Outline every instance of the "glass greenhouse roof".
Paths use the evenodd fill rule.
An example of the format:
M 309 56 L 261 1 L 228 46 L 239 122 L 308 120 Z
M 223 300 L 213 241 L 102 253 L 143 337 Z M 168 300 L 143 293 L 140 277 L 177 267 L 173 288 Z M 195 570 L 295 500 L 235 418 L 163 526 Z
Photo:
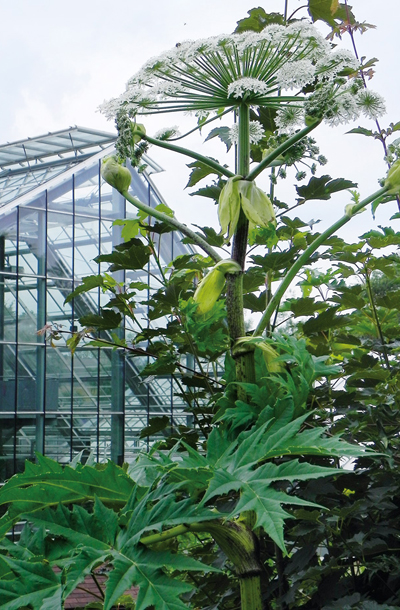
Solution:
M 16 199 L 64 172 L 72 167 L 106 148 L 115 142 L 117 134 L 99 131 L 76 126 L 68 129 L 59 131 L 36 137 L 0 145 L 0 207 Z M 153 172 L 163 171 L 160 167 L 145 156 L 145 161 Z

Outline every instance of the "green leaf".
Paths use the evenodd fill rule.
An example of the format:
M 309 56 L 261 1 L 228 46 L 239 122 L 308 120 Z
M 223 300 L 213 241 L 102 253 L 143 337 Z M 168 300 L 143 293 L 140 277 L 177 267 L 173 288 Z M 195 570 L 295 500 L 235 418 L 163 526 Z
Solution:
M 211 174 L 217 174 L 218 176 L 222 175 L 204 163 L 200 161 L 194 161 L 186 166 L 192 169 L 188 182 L 185 188 L 191 187 L 195 186 L 198 182 L 207 176 Z M 206 139 L 210 139 L 210 135 L 209 137 Z
M 16 576 L 16 578 L 9 580 L 0 579 L 0 609 L 5 610 L 20 610 L 20 608 L 28 605 L 34 610 L 53 610 L 56 608 L 62 608 L 62 591 L 60 578 L 60 574 L 55 574 L 53 570 L 46 561 L 31 561 L 16 560 L 9 557 L 3 557 L 3 559 L 9 566 Z
M 228 494 L 231 490 L 240 491 L 240 499 L 231 517 L 244 511 L 255 511 L 257 518 L 256 526 L 263 527 L 266 533 L 284 550 L 283 529 L 284 520 L 290 516 L 281 508 L 282 504 L 299 504 L 312 505 L 299 498 L 287 495 L 272 488 L 273 481 L 284 480 L 305 480 L 339 474 L 337 469 L 317 466 L 296 460 L 277 465 L 272 463 L 263 463 L 268 460 L 296 455 L 304 457 L 314 455 L 337 456 L 358 456 L 369 452 L 365 448 L 349 444 L 336 437 L 324 437 L 322 428 L 309 429 L 299 432 L 303 422 L 308 418 L 308 413 L 292 421 L 275 426 L 271 414 L 272 409 L 268 408 L 263 412 L 266 420 L 262 425 L 262 414 L 258 423 L 250 430 L 242 433 L 229 445 L 213 446 L 215 468 L 203 500 L 204 504 L 214 497 Z
M 289 310 L 294 313 L 295 317 L 304 316 L 308 316 L 313 314 L 317 311 L 321 311 L 321 309 L 325 309 L 327 306 L 324 302 L 316 301 L 313 298 L 306 297 L 293 300 L 295 299 L 289 301 L 288 306 Z
M 228 127 L 218 127 L 220 128 L 215 128 L 211 130 L 205 141 L 208 141 L 216 137 L 217 137 L 226 145 L 227 151 L 228 153 L 232 146 L 232 143 L 230 135 L 230 128 Z
M 335 19 L 346 21 L 349 17 L 352 24 L 354 21 L 354 16 L 351 11 L 352 7 L 350 5 L 340 4 L 338 0 L 309 0 L 308 5 L 308 11 L 313 21 L 321 20 L 333 27 L 337 26 Z
M 390 227 L 380 227 L 381 231 L 372 230 L 362 235 L 361 238 L 367 240 L 367 242 L 371 248 L 378 249 L 383 248 L 389 246 L 400 245 L 400 232 L 396 232 Z
M 74 298 L 80 294 L 87 292 L 97 287 L 100 287 L 104 285 L 104 279 L 102 275 L 93 275 L 87 276 L 82 278 L 82 284 L 77 287 L 73 292 L 66 297 L 65 304 L 69 302 Z
M 114 567 L 107 581 L 104 605 L 104 610 L 110 610 L 119 597 L 134 584 L 140 587 L 136 603 L 136 610 L 145 610 L 153 605 L 157 610 L 187 610 L 187 605 L 180 600 L 180 595 L 192 590 L 193 586 L 168 576 L 160 569 L 163 565 L 171 569 L 191 570 L 208 569 L 208 567 L 186 556 L 173 555 L 168 553 L 154 553 L 146 549 L 129 549 L 125 558 L 121 554 L 113 563 Z
M 32 513 L 25 516 L 30 521 L 40 528 L 42 526 L 54 534 L 65 538 L 77 546 L 81 545 L 91 547 L 100 550 L 107 550 L 109 546 L 114 544 L 118 526 L 118 515 L 111 509 L 106 508 L 104 504 L 95 497 L 94 509 L 92 514 L 76 504 L 71 511 L 66 507 L 59 504 L 56 509 L 46 508 L 36 513 Z
M 99 255 L 94 259 L 96 263 L 106 262 L 111 264 L 109 270 L 114 272 L 115 271 L 127 269 L 128 270 L 138 270 L 143 269 L 150 259 L 151 251 L 149 247 L 144 244 L 138 239 L 134 238 L 125 243 L 115 247 L 114 251 L 110 254 Z
M 224 236 L 216 233 L 215 229 L 211 227 L 204 226 L 200 226 L 195 224 L 194 225 L 202 231 L 206 238 L 207 243 L 208 243 L 213 246 L 219 247 L 223 246 L 224 242 Z
M 218 202 L 219 197 L 222 189 L 222 186 L 214 185 L 212 185 L 207 187 L 199 189 L 198 191 L 191 193 L 190 192 L 190 196 L 197 196 L 195 195 L 202 196 L 208 198 L 210 198 Z
M 79 318 L 79 322 L 84 326 L 88 327 L 93 326 L 99 330 L 110 330 L 118 328 L 123 318 L 121 314 L 110 309 L 105 308 L 101 310 L 101 315 L 93 314 L 88 314 Z
M 257 296 L 253 293 L 244 294 L 243 299 L 243 304 L 244 308 L 249 309 L 254 312 L 264 312 L 267 304 L 266 297 L 266 291 L 263 291 Z
M 303 330 L 306 335 L 310 335 L 314 333 L 324 332 L 333 328 L 339 328 L 348 325 L 350 320 L 349 316 L 339 315 L 338 314 L 339 307 L 331 307 L 314 318 L 309 318 L 303 325 Z
M 331 198 L 331 194 L 339 191 L 357 187 L 357 184 L 351 181 L 340 178 L 332 180 L 330 176 L 325 175 L 319 178 L 312 177 L 307 185 L 296 187 L 296 190 L 300 197 L 299 203 L 304 203 L 305 201 L 317 199 L 322 200 L 328 200 Z
M 259 7 L 248 11 L 249 16 L 237 22 L 237 26 L 234 33 L 240 33 L 245 31 L 249 31 L 261 32 L 267 25 L 274 24 L 284 25 L 284 16 L 279 13 L 267 13 L 263 8 Z
M 140 433 L 140 438 L 144 438 L 148 436 L 151 436 L 160 432 L 171 426 L 171 418 L 165 415 L 163 416 L 150 418 L 149 425 L 142 429 Z
M 39 464 L 33 464 L 26 462 L 25 472 L 14 476 L 0 489 L 0 505 L 9 504 L 8 512 L 0 519 L 0 537 L 3 537 L 16 521 L 20 518 L 21 514 L 31 513 L 60 504 L 81 503 L 92 500 L 97 496 L 103 503 L 122 507 L 127 501 L 135 484 L 125 473 L 123 469 L 108 461 L 107 466 L 101 465 L 96 467 L 84 466 L 74 469 L 68 466 L 62 467 L 48 458 L 38 455 Z
M 351 129 L 351 130 L 345 133 L 350 134 L 359 134 L 364 135 L 369 137 L 374 136 L 374 132 L 365 128 L 363 128 L 359 126 L 359 127 Z

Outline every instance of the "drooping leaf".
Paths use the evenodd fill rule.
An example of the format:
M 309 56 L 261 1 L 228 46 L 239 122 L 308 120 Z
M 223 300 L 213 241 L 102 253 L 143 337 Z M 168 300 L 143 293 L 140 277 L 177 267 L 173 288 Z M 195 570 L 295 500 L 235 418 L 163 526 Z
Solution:
M 119 312 L 115 312 L 114 310 L 103 308 L 101 311 L 101 315 L 93 314 L 95 313 L 88 314 L 79 318 L 80 323 L 84 326 L 88 327 L 93 326 L 99 330 L 110 330 L 118 328 L 122 320 L 122 316 Z
M 80 294 L 87 292 L 95 288 L 100 287 L 104 285 L 104 277 L 101 275 L 91 275 L 93 276 L 82 277 L 82 284 L 78 286 L 75 290 L 66 297 L 65 304 L 69 302 L 74 298 Z
M 208 141 L 216 137 L 218 137 L 226 146 L 227 151 L 228 153 L 232 146 L 232 141 L 230 135 L 230 128 L 225 126 L 226 127 L 221 127 L 215 128 L 211 130 L 205 141 Z
M 164 415 L 164 416 L 150 418 L 149 425 L 142 429 L 140 433 L 140 438 L 144 438 L 158 433 L 167 428 L 170 427 L 171 422 L 168 416 Z
M 221 174 L 201 161 L 196 161 L 186 165 L 192 170 L 190 174 L 188 182 L 186 188 L 195 186 L 198 182 L 207 176 L 211 174 L 217 174 L 219 177 Z M 211 133 L 207 139 L 209 139 L 212 137 Z
M 351 11 L 352 7 L 339 2 L 339 0 L 309 0 L 308 5 L 308 11 L 313 21 L 321 20 L 335 28 L 337 19 L 345 21 L 349 19 L 352 24 L 355 20 L 354 16 Z
M 202 188 L 201 188 L 195 192 L 191 193 L 190 192 L 190 196 L 196 196 L 196 195 L 208 198 L 210 198 L 218 202 L 218 201 L 222 188 L 221 186 L 215 184 L 210 186 L 209 186 Z

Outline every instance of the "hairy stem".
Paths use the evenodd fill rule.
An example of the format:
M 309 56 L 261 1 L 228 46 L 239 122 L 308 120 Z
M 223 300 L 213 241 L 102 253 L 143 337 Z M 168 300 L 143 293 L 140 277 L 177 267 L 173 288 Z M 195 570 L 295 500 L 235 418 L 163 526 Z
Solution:
M 126 191 L 121 193 L 125 198 L 128 201 L 137 208 L 145 212 L 156 219 L 169 225 L 182 233 L 188 237 L 216 262 L 219 262 L 222 258 L 204 239 L 185 225 L 174 218 L 147 205 L 131 195 Z
M 327 239 L 343 226 L 349 222 L 352 217 L 370 203 L 381 198 L 390 187 L 383 187 L 359 203 L 354 205 L 351 215 L 346 214 L 332 225 L 312 242 L 295 262 L 286 274 L 268 305 L 258 325 L 253 334 L 255 336 L 261 335 L 269 323 L 273 313 L 277 309 L 284 294 L 295 277 L 302 267 L 309 262 L 311 256 Z

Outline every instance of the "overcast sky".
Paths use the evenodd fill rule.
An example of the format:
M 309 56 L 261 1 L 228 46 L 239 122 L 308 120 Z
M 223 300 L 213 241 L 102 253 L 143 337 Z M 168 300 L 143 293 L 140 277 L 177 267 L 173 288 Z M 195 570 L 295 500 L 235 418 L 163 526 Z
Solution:
M 0 118 L 0 144 L 78 125 L 112 132 L 115 127 L 96 111 L 102 100 L 118 95 L 124 90 L 126 82 L 150 56 L 156 55 L 182 41 L 230 32 L 251 7 L 261 5 L 268 11 L 282 11 L 284 0 L 267 0 L 259 3 L 240 0 L 150 0 L 140 3 L 136 0 L 69 0 L 65 2 L 50 0 L 0 0 L 0 81 L 1 85 Z M 386 99 L 388 113 L 381 120 L 382 127 L 400 120 L 399 37 L 398 27 L 399 5 L 397 0 L 351 0 L 358 20 L 375 24 L 377 29 L 355 37 L 360 56 L 378 57 L 377 73 L 370 83 L 371 88 L 381 93 Z M 346 177 L 358 182 L 363 197 L 378 189 L 377 179 L 386 173 L 380 144 L 362 136 L 342 135 L 354 125 L 320 129 L 318 139 L 323 154 L 329 158 L 329 165 L 322 171 L 334 177 Z M 183 190 L 188 174 L 184 158 L 171 158 L 163 152 L 153 148 L 149 154 L 167 170 L 154 179 L 166 200 L 185 223 L 215 223 L 215 208 L 208 200 L 190 197 Z M 309 204 L 300 214 L 304 219 L 320 218 L 327 222 L 340 216 L 348 199 L 343 193 L 327 203 Z M 385 222 L 396 211 L 395 204 L 390 204 L 378 214 L 374 224 L 369 211 L 356 218 L 351 229 L 342 235 L 355 238 L 361 231 Z M 161 122 L 145 120 L 150 134 L 160 127 L 180 123 L 177 114 L 167 118 L 163 115 Z M 216 148 L 214 144 L 206 146 L 204 152 L 224 161 L 224 147 Z M 282 192 L 288 202 L 294 197 L 293 185 L 289 184 Z M 290 7 L 293 11 L 302 4 L 301 0 L 291 0 Z M 356 123 L 374 129 L 374 123 L 362 120 Z

